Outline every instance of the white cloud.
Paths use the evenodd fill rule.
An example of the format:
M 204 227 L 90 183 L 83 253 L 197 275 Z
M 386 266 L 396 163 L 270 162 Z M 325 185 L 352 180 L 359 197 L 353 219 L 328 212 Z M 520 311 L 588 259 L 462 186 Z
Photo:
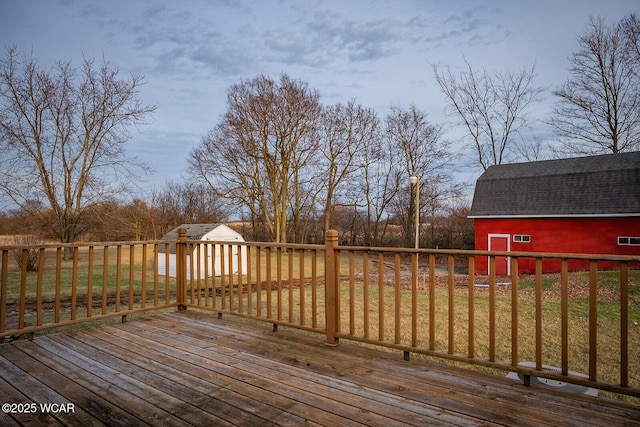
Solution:
M 120 69 L 122 74 L 135 73 L 145 75 L 147 84 L 140 89 L 144 103 L 159 105 L 152 125 L 142 132 L 134 134 L 132 145 L 157 169 L 166 171 L 165 165 L 184 165 L 190 149 L 214 126 L 225 108 L 226 91 L 231 84 L 262 74 L 276 77 L 283 73 L 304 81 L 319 91 L 324 103 L 346 102 L 353 98 L 384 116 L 391 105 L 406 106 L 412 103 L 429 113 L 432 121 L 443 121 L 444 98 L 439 94 L 432 75 L 431 64 L 463 66 L 463 54 L 473 66 L 492 70 L 519 69 L 537 63 L 538 86 L 559 85 L 567 75 L 567 60 L 590 15 L 601 15 L 613 23 L 637 7 L 635 0 L 555 0 L 496 2 L 472 0 L 439 1 L 435 0 L 351 1 L 328 0 L 320 2 L 290 0 L 276 1 L 194 0 L 177 2 L 165 0 L 54 1 L 46 0 L 12 1 L 0 0 L 0 39 L 5 47 L 16 43 L 25 53 L 30 51 L 46 65 L 56 60 L 72 60 L 78 66 L 83 56 L 100 60 L 103 56 Z M 542 116 L 548 108 L 548 102 L 539 106 L 535 114 Z

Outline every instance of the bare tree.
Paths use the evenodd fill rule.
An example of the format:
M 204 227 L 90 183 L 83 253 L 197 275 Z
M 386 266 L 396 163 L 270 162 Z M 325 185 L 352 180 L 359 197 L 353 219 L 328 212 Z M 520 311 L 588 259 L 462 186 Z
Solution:
M 386 137 L 390 142 L 390 146 L 397 161 L 397 182 L 404 188 L 408 188 L 409 176 L 417 174 L 420 178 L 420 206 L 415 206 L 415 199 L 407 192 L 398 191 L 396 198 L 396 211 L 398 218 L 402 218 L 402 222 L 405 238 L 405 246 L 410 246 L 415 232 L 414 221 L 416 208 L 421 215 L 425 207 L 433 214 L 440 206 L 444 194 L 454 188 L 453 180 L 450 174 L 451 166 L 454 156 L 448 149 L 447 145 L 442 138 L 443 132 L 441 126 L 429 123 L 426 113 L 420 111 L 413 105 L 407 109 L 393 108 L 386 118 Z
M 137 224 L 142 224 L 147 228 L 148 232 L 157 238 L 179 225 L 186 223 L 216 223 L 224 221 L 229 217 L 225 203 L 225 199 L 221 197 L 206 184 L 190 182 L 181 183 L 168 181 L 162 189 L 154 191 L 148 202 L 135 200 L 125 208 L 131 213 L 125 215 L 129 228 L 133 228 Z
M 389 223 L 388 219 L 391 215 L 390 209 L 407 177 L 401 173 L 399 168 L 400 160 L 394 151 L 392 141 L 381 136 L 367 144 L 360 157 L 360 167 L 361 196 L 354 207 L 354 213 L 358 213 L 360 208 L 365 211 L 364 224 L 364 243 L 368 246 L 380 246 L 384 240 L 388 230 Z
M 307 84 L 282 75 L 278 83 L 264 75 L 232 86 L 227 92 L 227 111 L 222 120 L 191 153 L 190 160 L 191 169 L 222 196 L 235 203 L 240 208 L 248 208 L 256 231 L 259 225 L 266 229 L 271 239 L 277 242 L 287 242 L 287 221 L 290 214 L 289 205 L 293 197 L 294 212 L 303 208 L 304 185 L 308 183 L 308 175 L 301 170 L 313 166 L 313 157 L 317 155 L 317 139 L 315 134 L 321 110 L 318 93 L 310 89 Z
M 553 92 L 558 98 L 550 124 L 554 127 L 564 143 L 555 150 L 561 155 L 587 155 L 637 150 L 640 146 L 640 85 L 639 74 L 640 68 L 638 44 L 639 29 L 637 20 L 633 14 L 614 26 L 607 26 L 603 18 L 590 18 L 587 32 L 578 39 L 580 49 L 570 57 L 570 77 L 561 88 Z
M 530 162 L 546 160 L 549 156 L 549 143 L 539 136 L 534 136 L 529 139 L 522 139 L 519 144 L 516 145 L 514 150 L 518 158 Z
M 44 200 L 55 216 L 54 232 L 63 243 L 73 242 L 83 231 L 81 220 L 87 208 L 110 196 L 121 193 L 138 178 L 134 173 L 148 170 L 141 161 L 126 154 L 125 145 L 130 136 L 127 132 L 129 126 L 141 123 L 156 107 L 143 105 L 138 97 L 138 88 L 143 82 L 142 77 L 133 75 L 125 80 L 118 79 L 118 70 L 106 62 L 97 68 L 92 61 L 85 59 L 80 70 L 73 69 L 69 63 L 58 62 L 51 71 L 44 70 L 33 57 L 21 56 L 15 47 L 7 50 L 7 56 L 0 61 L 0 148 L 4 154 L 0 158 L 0 190 L 16 204 L 27 211 L 34 207 L 33 200 Z
M 484 70 L 480 72 L 474 71 L 469 63 L 465 61 L 468 70 L 461 72 L 455 77 L 449 67 L 441 73 L 436 66 L 433 67 L 436 80 L 449 103 L 449 108 L 454 116 L 458 118 L 458 123 L 466 128 L 473 141 L 473 146 L 479 163 L 485 170 L 491 165 L 500 164 L 505 160 L 514 143 L 512 137 L 528 125 L 529 117 L 526 111 L 528 107 L 539 99 L 543 89 L 532 85 L 535 74 L 535 66 L 516 72 L 495 73 L 491 75 Z
M 326 108 L 321 128 L 320 149 L 323 157 L 322 180 L 325 192 L 324 199 L 324 231 L 326 232 L 331 226 L 332 211 L 336 205 L 352 205 L 351 201 L 357 197 L 354 193 L 355 188 L 350 179 L 356 177 L 359 155 L 368 143 L 375 141 L 379 126 L 379 121 L 374 111 L 358 105 L 353 101 L 345 105 L 339 104 Z
M 635 69 L 636 75 L 639 71 L 637 67 L 640 62 L 640 21 L 635 13 L 630 13 L 628 17 L 623 18 L 620 24 L 628 53 L 637 64 Z

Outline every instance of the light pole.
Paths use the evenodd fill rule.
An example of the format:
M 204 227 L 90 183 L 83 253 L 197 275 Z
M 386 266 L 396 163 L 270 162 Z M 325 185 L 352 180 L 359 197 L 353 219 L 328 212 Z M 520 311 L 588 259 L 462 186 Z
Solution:
M 415 223 L 415 243 L 414 245 L 415 249 L 419 249 L 419 220 L 420 210 L 419 212 L 420 207 L 419 203 L 420 183 L 420 178 L 418 174 L 414 172 L 414 175 L 410 176 L 410 181 L 411 185 L 416 187 L 415 190 L 415 204 L 416 208 Z

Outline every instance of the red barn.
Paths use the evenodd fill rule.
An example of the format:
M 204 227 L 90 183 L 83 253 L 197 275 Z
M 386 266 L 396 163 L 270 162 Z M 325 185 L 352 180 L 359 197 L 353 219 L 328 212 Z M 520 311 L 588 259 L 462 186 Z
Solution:
M 587 157 L 490 166 L 477 181 L 470 216 L 475 222 L 475 250 L 640 255 L 640 151 Z M 496 261 L 496 274 L 510 274 L 510 265 L 508 257 L 498 257 Z M 519 272 L 534 273 L 534 259 L 520 259 Z M 476 257 L 477 274 L 488 274 L 488 257 Z M 548 260 L 543 265 L 543 272 L 559 271 L 559 263 Z M 586 264 L 575 261 L 568 266 L 573 270 L 585 268 Z

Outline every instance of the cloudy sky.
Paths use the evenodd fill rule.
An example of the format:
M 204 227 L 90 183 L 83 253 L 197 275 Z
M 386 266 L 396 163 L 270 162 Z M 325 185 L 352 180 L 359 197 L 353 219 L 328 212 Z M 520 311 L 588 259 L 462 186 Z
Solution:
M 41 65 L 49 66 L 59 59 L 79 65 L 83 57 L 109 60 L 125 76 L 131 73 L 144 75 L 146 82 L 140 93 L 144 103 L 158 105 L 150 124 L 133 131 L 130 150 L 156 170 L 147 186 L 160 188 L 168 181 L 185 180 L 187 155 L 219 120 L 226 107 L 226 90 L 233 84 L 263 74 L 276 79 L 283 73 L 304 81 L 319 92 L 324 105 L 353 100 L 376 110 L 381 118 L 393 107 L 408 107 L 411 103 L 427 113 L 433 123 L 446 123 L 445 102 L 435 83 L 432 65 L 448 66 L 457 71 L 467 61 L 476 69 L 515 71 L 536 64 L 536 85 L 554 89 L 568 77 L 568 58 L 577 48 L 577 37 L 585 32 L 589 16 L 601 16 L 610 24 L 639 9 L 637 0 L 448 0 L 279 0 L 252 1 L 248 0 L 0 0 L 0 40 L 4 49 L 15 44 L 22 52 L 32 52 Z M 554 99 L 548 91 L 544 100 L 532 112 L 535 118 L 543 121 L 549 113 Z M 446 137 L 459 145 L 460 131 L 451 130 Z M 480 174 L 475 170 L 463 178 L 471 181 Z M 534 132 L 545 133 L 540 124 Z

